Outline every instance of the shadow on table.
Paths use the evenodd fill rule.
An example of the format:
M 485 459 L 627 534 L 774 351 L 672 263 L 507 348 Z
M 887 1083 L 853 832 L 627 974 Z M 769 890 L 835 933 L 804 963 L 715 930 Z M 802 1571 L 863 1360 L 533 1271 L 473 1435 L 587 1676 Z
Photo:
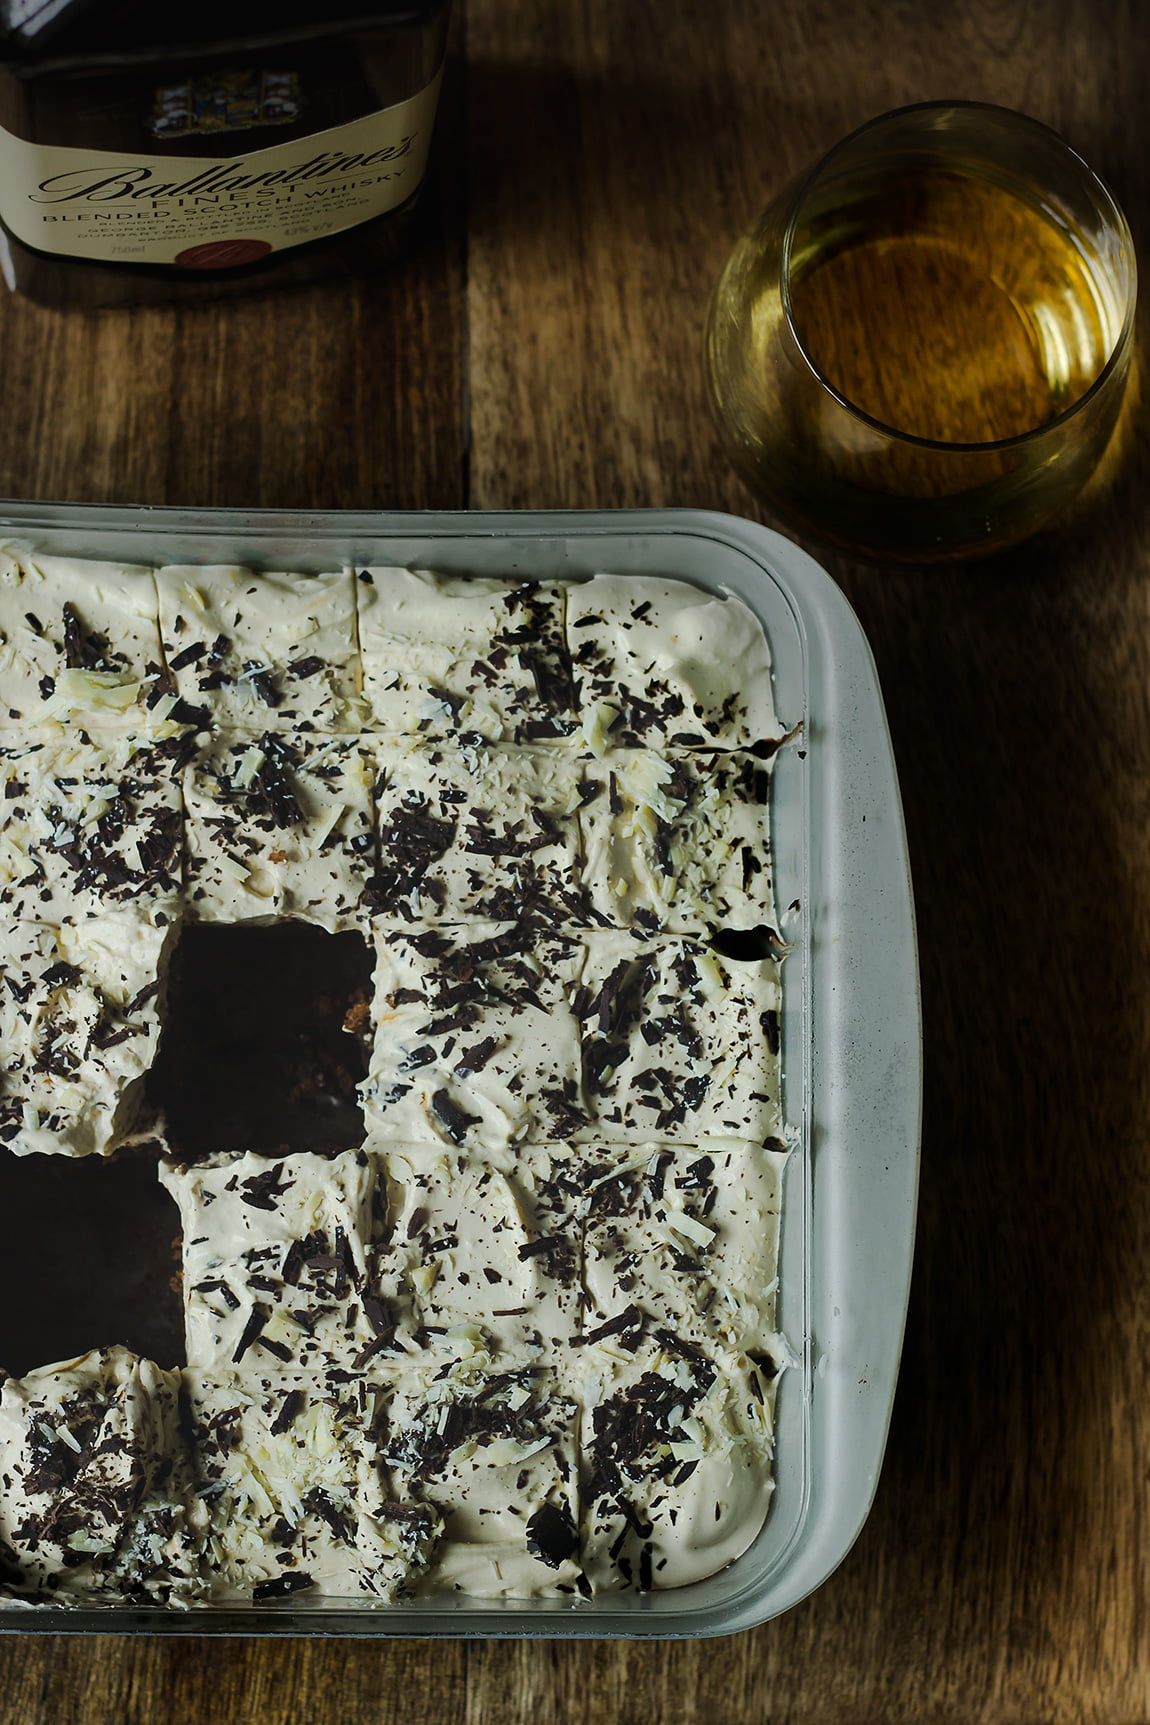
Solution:
M 873 1518 L 839 1585 L 864 1585 L 876 1565 L 901 1577 L 893 1593 L 918 1600 L 891 1630 L 891 1657 L 964 1663 L 981 1647 L 990 1666 L 1009 1649 L 1009 1670 L 1054 1682 L 1062 1637 L 1089 1619 L 1101 1640 L 1135 1658 L 1136 1552 L 1129 1529 L 1141 1501 L 1150 1418 L 1145 1410 L 1146 1226 L 1150 1194 L 1150 468 L 1143 405 L 1133 408 L 1122 466 L 1109 488 L 1059 530 L 984 563 L 921 571 L 880 569 L 826 559 L 854 602 L 876 652 L 899 766 L 917 896 L 925 1030 L 926 1100 L 919 1235 L 907 1342 L 886 1468 Z

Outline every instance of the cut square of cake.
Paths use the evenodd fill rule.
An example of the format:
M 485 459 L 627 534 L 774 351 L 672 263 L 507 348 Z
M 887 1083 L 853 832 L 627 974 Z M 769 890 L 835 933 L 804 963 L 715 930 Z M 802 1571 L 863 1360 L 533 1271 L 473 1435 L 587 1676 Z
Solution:
M 540 1359 L 569 1346 L 580 1330 L 582 1297 L 580 1283 L 582 1228 L 571 1183 L 562 1177 L 573 1153 L 562 1147 L 521 1149 L 501 1167 L 468 1152 L 425 1145 L 392 1148 L 375 1159 L 386 1188 L 387 1229 L 375 1252 L 375 1273 L 382 1306 L 400 1315 L 400 1342 L 411 1354 L 423 1349 L 535 1350 Z
M 579 814 L 585 886 L 597 921 L 646 933 L 705 933 L 713 929 L 748 930 L 776 923 L 767 842 L 770 768 L 750 753 L 698 753 L 611 749 L 601 758 L 585 763 L 585 778 L 597 793 L 584 801 Z
M 164 692 L 154 573 L 148 567 L 40 555 L 13 544 L 0 546 L 0 730 L 26 731 L 30 726 L 58 725 L 80 727 L 87 731 L 146 730 L 166 717 L 173 703 L 155 709 Z
M 316 575 L 263 572 L 232 566 L 167 566 L 158 571 L 159 618 L 167 667 L 180 698 L 199 713 L 203 728 L 259 734 L 271 730 L 353 733 L 363 728 L 354 585 L 348 572 Z
M 580 926 L 589 915 L 581 883 L 578 811 L 587 790 L 578 761 L 559 753 L 474 742 L 412 743 L 381 737 L 371 740 L 378 773 L 376 792 L 380 864 L 372 894 L 376 913 L 392 921 L 455 923 L 483 920 L 534 920 L 550 926 Z
M 180 1372 L 166 1371 L 118 1346 L 5 1380 L 0 1396 L 0 1552 L 13 1572 L 7 1585 L 72 1602 L 87 1597 L 152 1605 L 185 1604 L 204 1594 L 196 1542 L 189 1532 L 189 1472 L 186 1445 L 179 1429 Z
M 768 646 L 759 620 L 737 599 L 715 597 L 687 583 L 653 577 L 600 574 L 585 583 L 571 583 L 566 592 L 566 637 L 575 679 L 582 745 L 599 755 L 608 747 L 742 749 L 782 737 L 773 707 Z
M 301 1594 L 306 1600 L 368 1597 L 387 1602 L 407 1590 L 428 1561 L 440 1529 L 440 1516 L 432 1505 L 395 1494 L 375 1437 L 379 1390 L 361 1376 L 338 1372 L 249 1371 L 239 1374 L 183 1373 L 194 1447 L 194 1487 L 199 1503 L 199 1531 L 216 1598 L 268 1603 Z
M 156 926 L 129 911 L 72 926 L 54 927 L 30 923 L 0 923 L 0 1141 L 17 1153 L 107 1154 L 133 1134 L 143 1118 L 145 1076 L 154 1061 L 162 1023 L 158 1003 L 174 928 Z
M 769 1355 L 776 1339 L 774 1318 L 782 1149 L 733 1139 L 709 1139 L 695 1145 L 649 1144 L 629 1151 L 617 1146 L 583 1146 L 582 1174 L 586 1189 L 582 1274 L 585 1291 L 584 1341 L 590 1343 L 615 1333 L 630 1345 L 665 1330 L 691 1343 Z
M 476 1597 L 530 1597 L 576 1593 L 580 1583 L 577 1456 L 578 1410 L 556 1370 L 533 1355 L 506 1351 L 493 1358 L 480 1353 L 452 1362 L 411 1369 L 392 1378 L 381 1396 L 381 1440 L 388 1469 L 405 1494 L 438 1507 L 443 1517 L 443 1537 L 417 1592 L 460 1592 Z
M 23 741 L 0 748 L 0 914 L 11 918 L 53 923 L 79 923 L 128 906 L 137 906 L 143 915 L 176 914 L 182 886 L 183 821 L 179 774 L 185 746 L 177 738 L 164 742 L 105 734 L 92 741 L 71 733 L 66 737 Z
M 271 1160 L 252 1155 L 220 1158 L 188 1168 L 162 1164 L 160 1178 L 178 1204 L 181 1217 L 187 1363 L 192 1367 L 216 1374 L 243 1373 L 250 1370 L 361 1368 L 378 1338 L 393 1332 L 396 1320 L 382 1309 L 369 1283 L 378 1171 L 365 1152 L 359 1150 L 328 1158 L 306 1152 Z
M 202 745 L 182 776 L 186 819 L 186 906 L 195 920 L 238 923 L 289 918 L 315 923 L 331 932 L 358 925 L 365 890 L 374 867 L 371 800 L 371 765 L 365 748 L 352 738 L 328 738 L 272 731 L 255 738 L 223 734 Z
M 699 1142 L 714 1136 L 763 1141 L 781 1130 L 777 1065 L 780 999 L 777 966 L 771 960 L 729 961 L 702 943 L 679 937 L 640 943 L 628 934 L 588 933 L 576 1014 L 581 1026 L 583 1089 L 592 1123 L 572 1135 L 582 1140 Z
M 750 1546 L 764 1523 L 771 1495 L 773 1379 L 770 1369 L 725 1349 L 703 1350 L 665 1330 L 633 1350 L 611 1338 L 582 1349 L 580 1441 L 581 1473 L 581 1553 L 588 1582 L 595 1593 L 683 1586 L 723 1568 Z
M 360 1089 L 372 1143 L 430 1140 L 443 1144 L 480 1147 L 490 1152 L 528 1138 L 535 1141 L 564 1138 L 587 1120 L 580 1079 L 579 1031 L 572 1009 L 582 971 L 583 947 L 576 938 L 549 934 L 518 924 L 478 923 L 456 928 L 394 928 L 378 918 L 371 927 L 377 953 L 368 1076 Z
M 574 692 L 563 629 L 565 589 L 560 585 L 455 577 L 397 568 L 372 568 L 360 571 L 357 587 L 364 688 L 372 728 L 410 736 L 443 737 L 469 732 L 490 740 L 529 744 L 560 740 L 575 729 Z

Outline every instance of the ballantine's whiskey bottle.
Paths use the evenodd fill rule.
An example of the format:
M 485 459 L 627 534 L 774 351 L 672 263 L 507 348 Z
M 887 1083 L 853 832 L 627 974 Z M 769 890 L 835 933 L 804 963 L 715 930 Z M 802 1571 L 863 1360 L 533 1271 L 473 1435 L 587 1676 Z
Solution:
M 100 306 L 205 298 L 282 286 L 385 264 L 401 251 L 427 161 L 442 68 L 450 0 L 359 0 L 204 0 L 155 6 L 154 0 L 0 0 L 0 265 L 9 286 L 44 304 Z

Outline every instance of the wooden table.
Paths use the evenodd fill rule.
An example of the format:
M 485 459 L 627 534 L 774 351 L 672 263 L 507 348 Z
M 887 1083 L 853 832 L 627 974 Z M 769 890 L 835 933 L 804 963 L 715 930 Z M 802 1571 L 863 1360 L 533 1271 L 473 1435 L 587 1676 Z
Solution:
M 7 1725 L 417 1722 L 421 1725 L 747 1725 L 768 1722 L 1139 1720 L 1150 1718 L 1150 986 L 1150 449 L 1136 413 L 1125 466 L 1111 492 L 1066 532 L 985 565 L 913 573 L 825 558 L 860 613 L 880 666 L 902 779 L 917 889 L 926 1034 L 927 1100 L 918 1258 L 903 1375 L 879 1498 L 858 1546 L 817 1596 L 760 1630 L 718 1642 L 661 1645 L 0 1640 L 0 1717 Z M 758 513 L 722 459 L 704 409 L 698 341 L 708 289 L 732 240 L 785 178 L 860 120 L 903 102 L 955 95 L 1001 101 L 1055 125 L 1110 179 L 1140 236 L 1150 220 L 1150 14 L 1134 0 L 722 0 L 468 0 L 458 30 L 420 248 L 388 277 L 219 309 L 66 315 L 0 300 L 0 495 L 98 500 L 368 508 L 700 505 Z

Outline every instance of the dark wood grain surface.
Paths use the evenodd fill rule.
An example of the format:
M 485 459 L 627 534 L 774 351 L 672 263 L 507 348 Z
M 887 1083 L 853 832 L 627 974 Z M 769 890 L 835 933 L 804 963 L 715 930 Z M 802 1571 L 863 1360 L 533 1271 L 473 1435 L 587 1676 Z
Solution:
M 631 1645 L 218 1642 L 12 1637 L 0 1640 L 0 1718 L 12 1724 L 297 1725 L 747 1725 L 890 1721 L 1148 1721 L 1150 1705 L 1150 465 L 1144 412 L 1136 406 L 1114 483 L 1062 531 L 980 566 L 903 571 L 824 556 L 862 617 L 880 668 L 905 798 L 919 914 L 928 1078 L 920 1230 L 905 1360 L 885 1467 L 871 1519 L 843 1566 L 812 1599 L 760 1630 L 712 1643 Z M 415 253 L 387 277 L 214 310 L 66 315 L 0 299 L 0 495 L 124 501 L 374 507 L 698 505 L 761 513 L 724 463 L 705 413 L 698 347 L 708 291 L 730 244 L 785 179 L 863 118 L 911 100 L 956 96 L 1004 102 L 1056 126 L 1114 185 L 1140 242 L 1150 230 L 1150 12 L 1131 0 L 712 0 L 470 0 L 460 18 L 433 186 Z

